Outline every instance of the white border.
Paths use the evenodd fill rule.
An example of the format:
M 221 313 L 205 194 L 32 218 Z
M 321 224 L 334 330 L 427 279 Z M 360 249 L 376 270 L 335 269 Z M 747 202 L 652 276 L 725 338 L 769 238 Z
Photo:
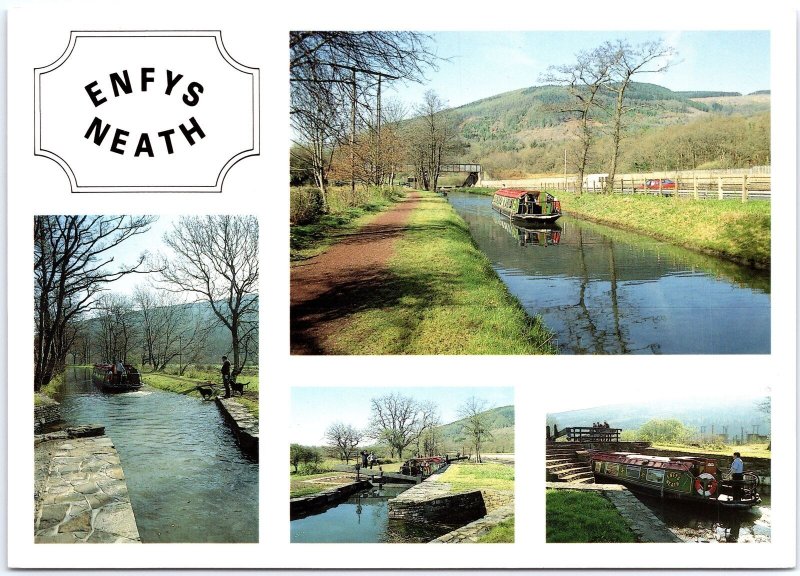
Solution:
M 248 2 L 204 4 L 146 2 L 84 5 L 69 1 L 39 9 L 40 2 L 27 1 L 32 8 L 9 17 L 8 105 L 9 165 L 8 234 L 9 358 L 13 358 L 13 378 L 8 389 L 9 416 L 8 564 L 17 567 L 158 567 L 215 568 L 225 567 L 362 568 L 374 566 L 490 568 L 643 567 L 754 568 L 794 566 L 796 537 L 796 367 L 796 7 L 787 2 L 755 6 L 740 0 L 702 4 L 678 0 L 646 10 L 642 2 L 583 2 L 544 6 L 500 0 L 489 5 L 432 5 L 421 0 L 410 0 L 402 5 L 377 8 L 373 2 L 359 1 L 346 5 L 310 2 L 289 12 Z M 287 181 L 288 103 L 286 34 L 291 29 L 385 29 L 460 29 L 640 30 L 769 29 L 772 33 L 773 182 L 779 183 L 773 195 L 772 355 L 764 356 L 525 358 L 481 357 L 289 358 Z M 265 112 L 261 159 L 247 159 L 228 176 L 224 197 L 159 195 L 158 213 L 217 213 L 229 210 L 257 213 L 261 227 L 262 446 L 260 496 L 260 543 L 252 545 L 65 546 L 32 544 L 32 451 L 25 439 L 32 427 L 29 389 L 32 342 L 30 260 L 31 215 L 37 213 L 147 213 L 136 199 L 114 194 L 107 205 L 97 195 L 63 198 L 64 175 L 53 163 L 31 163 L 30 122 L 16 119 L 15 110 L 30 110 L 31 68 L 27 51 L 43 49 L 56 29 L 153 27 L 221 29 L 232 54 L 260 70 L 270 86 L 261 93 Z M 361 545 L 289 544 L 288 481 L 283 460 L 288 444 L 289 386 L 357 386 L 370 389 L 408 385 L 502 385 L 498 374 L 541 374 L 515 386 L 517 450 L 516 543 L 512 545 Z M 549 397 L 580 393 L 582 386 L 607 386 L 632 399 L 640 386 L 725 386 L 726 382 L 765 381 L 772 382 L 774 463 L 772 538 L 771 544 L 715 546 L 685 544 L 549 545 L 544 544 L 543 429 Z M 38 33 L 37 44 L 25 34 Z

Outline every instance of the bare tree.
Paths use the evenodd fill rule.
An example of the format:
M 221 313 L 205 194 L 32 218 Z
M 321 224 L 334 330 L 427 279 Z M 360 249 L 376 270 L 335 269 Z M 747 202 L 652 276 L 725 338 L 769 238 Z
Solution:
M 458 414 L 463 421 L 462 426 L 465 433 L 470 440 L 475 450 L 476 462 L 482 462 L 480 448 L 484 442 L 493 438 L 490 429 L 493 420 L 487 412 L 489 408 L 487 401 L 473 396 L 468 399 L 459 407 Z
M 606 192 L 612 192 L 616 173 L 621 141 L 623 136 L 623 117 L 626 110 L 625 95 L 634 75 L 648 73 L 657 73 L 667 71 L 671 65 L 670 59 L 676 54 L 674 48 L 664 44 L 662 40 L 651 41 L 632 46 L 627 41 L 618 40 L 614 43 L 606 42 L 598 49 L 610 63 L 611 82 L 606 85 L 612 93 L 614 98 L 612 126 L 611 130 L 612 142 L 612 153 L 608 179 L 606 185 Z
M 398 393 L 392 393 L 371 399 L 371 418 L 369 432 L 371 437 L 388 445 L 392 456 L 397 452 L 398 458 L 402 459 L 403 451 L 410 445 L 416 442 L 419 437 L 434 420 L 435 410 L 431 405 L 422 405 L 414 399 Z
M 443 162 L 447 156 L 456 152 L 460 147 L 460 141 L 452 121 L 446 114 L 446 106 L 434 90 L 427 90 L 424 96 L 423 102 L 416 110 L 418 117 L 412 128 L 412 134 L 410 138 L 412 142 L 411 158 L 416 170 L 418 180 L 426 190 L 436 190 Z
M 601 97 L 603 88 L 610 82 L 610 73 L 614 54 L 601 46 L 590 52 L 582 51 L 578 53 L 574 64 L 548 67 L 548 73 L 543 78 L 543 82 L 550 82 L 566 86 L 570 95 L 575 99 L 576 106 L 563 108 L 562 112 L 570 113 L 578 119 L 578 146 L 577 161 L 579 193 L 583 190 L 583 182 L 591 148 L 595 138 L 593 129 L 595 112 L 601 111 Z
M 96 305 L 96 296 L 110 283 L 131 273 L 143 272 L 144 254 L 133 264 L 112 269 L 114 261 L 111 250 L 131 238 L 147 231 L 156 217 L 148 216 L 44 216 L 34 216 L 34 296 L 35 302 L 34 389 L 38 391 L 49 382 L 57 371 L 63 368 L 68 351 L 73 343 L 75 331 L 70 328 Z
M 325 436 L 329 446 L 339 455 L 339 457 L 347 462 L 354 456 L 355 452 L 363 437 L 363 433 L 352 426 L 341 422 L 336 422 L 328 427 L 326 431 Z
M 163 258 L 163 279 L 176 291 L 193 293 L 199 300 L 208 303 L 215 317 L 230 332 L 230 345 L 233 358 L 231 376 L 238 375 L 250 356 L 257 352 L 259 258 L 258 253 L 258 223 L 255 216 L 214 215 L 199 217 L 181 217 L 170 232 L 165 234 L 164 241 L 173 251 L 175 255 Z
M 100 349 L 102 353 L 102 357 L 106 362 L 118 360 L 128 364 L 128 354 L 134 349 L 138 335 L 137 320 L 131 300 L 122 294 L 103 294 L 98 300 L 96 321 L 99 326 Z
M 291 98 L 290 119 L 299 143 L 312 153 L 316 179 L 323 201 L 323 208 L 327 208 L 325 197 L 326 166 L 330 167 L 330 155 L 336 140 L 343 143 L 348 132 L 351 169 L 351 176 L 355 179 L 356 138 L 359 107 L 372 110 L 372 89 L 376 89 L 376 151 L 380 151 L 381 131 L 380 89 L 383 82 L 398 80 L 422 81 L 424 68 L 435 67 L 436 57 L 428 46 L 431 37 L 416 32 L 398 31 L 293 31 L 290 35 L 290 76 Z M 376 174 L 380 174 L 381 165 L 377 164 Z
M 439 437 L 438 428 L 441 424 L 441 419 L 438 406 L 435 402 L 429 401 L 420 404 L 420 409 L 422 416 L 421 432 L 417 441 L 417 453 L 421 455 L 434 456 L 439 452 Z

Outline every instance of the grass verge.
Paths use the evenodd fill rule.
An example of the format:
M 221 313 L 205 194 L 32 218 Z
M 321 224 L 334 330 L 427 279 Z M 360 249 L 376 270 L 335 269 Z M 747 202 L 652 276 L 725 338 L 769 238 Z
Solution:
M 478 538 L 478 543 L 514 543 L 515 539 L 515 521 L 514 516 L 494 526 L 490 531 Z
M 553 543 L 636 542 L 636 538 L 614 505 L 601 495 L 593 492 L 568 490 L 546 490 L 546 543 Z
M 472 490 L 485 489 L 514 491 L 514 478 L 515 470 L 513 466 L 493 463 L 483 463 L 479 464 L 467 463 L 454 463 L 449 466 L 447 470 L 440 475 L 440 481 L 450 483 L 452 492 L 463 492 Z
M 429 192 L 422 192 L 419 206 L 413 211 L 407 232 L 397 241 L 386 278 L 359 289 L 359 310 L 351 315 L 346 326 L 329 341 L 333 354 L 555 354 L 556 349 L 551 342 L 552 335 L 539 318 L 530 318 L 495 273 L 489 261 L 473 242 L 466 223 L 457 215 L 445 199 Z
M 760 458 L 771 459 L 771 451 L 768 444 L 752 444 L 714 445 L 694 446 L 683 444 L 654 444 L 650 448 L 661 450 L 672 450 L 690 453 L 718 455 L 730 456 L 736 451 L 740 452 L 743 458 L 753 457 Z
M 631 230 L 687 248 L 696 250 L 757 268 L 769 269 L 771 261 L 770 245 L 771 237 L 771 203 L 753 201 L 746 203 L 734 200 L 709 200 L 699 201 L 643 195 L 630 195 L 576 194 L 559 192 L 558 196 L 561 201 L 565 213 L 576 217 Z
M 157 372 L 142 372 L 142 382 L 147 385 L 160 390 L 201 398 L 200 393 L 194 388 L 201 382 L 207 380 L 218 383 L 217 391 L 221 388 L 220 377 L 217 372 L 197 373 L 192 377 L 188 377 Z M 259 378 L 256 374 L 236 379 L 249 382 L 243 396 L 236 396 L 236 400 L 244 406 L 257 418 L 259 414 Z
M 55 375 L 48 384 L 40 389 L 40 394 L 44 395 L 54 400 L 64 382 L 64 373 L 62 372 Z M 35 404 L 36 406 L 38 401 L 35 395 Z
M 345 193 L 337 188 L 330 191 L 330 213 L 323 215 L 317 215 L 308 222 L 293 224 L 290 229 L 290 258 L 292 262 L 305 260 L 322 252 L 337 241 L 340 233 L 348 232 L 359 228 L 404 196 L 406 191 L 398 189 L 377 189 L 373 187 L 351 202 L 335 201 Z M 303 193 L 301 189 L 292 188 L 290 192 L 292 198 Z

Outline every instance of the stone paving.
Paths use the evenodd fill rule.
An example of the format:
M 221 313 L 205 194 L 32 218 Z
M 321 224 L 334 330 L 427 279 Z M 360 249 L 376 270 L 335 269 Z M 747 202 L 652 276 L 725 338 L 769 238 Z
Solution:
M 432 541 L 431 543 L 476 543 L 482 535 L 486 534 L 495 526 L 504 521 L 514 516 L 514 503 L 499 507 L 481 518 L 444 535 Z
M 638 541 L 651 543 L 656 542 L 680 542 L 684 541 L 676 535 L 625 487 L 621 485 L 611 484 L 590 484 L 555 482 L 546 482 L 546 489 L 592 491 L 599 492 L 615 506 L 626 523 L 636 536 Z
M 111 439 L 106 436 L 70 437 L 69 431 L 39 438 L 35 448 L 37 466 L 35 520 L 34 530 L 36 543 L 141 543 L 119 457 Z

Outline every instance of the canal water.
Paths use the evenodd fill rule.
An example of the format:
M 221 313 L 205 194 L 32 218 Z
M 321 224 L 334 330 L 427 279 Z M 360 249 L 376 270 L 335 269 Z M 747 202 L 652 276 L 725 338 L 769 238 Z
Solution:
M 408 489 L 411 485 L 395 485 L 387 484 L 382 487 L 374 487 L 352 495 L 349 499 L 320 513 L 292 520 L 291 525 L 291 543 L 363 543 L 428 542 L 455 529 L 458 526 L 410 523 L 388 518 L 388 500 Z M 402 568 L 402 565 L 386 567 Z
M 666 501 L 656 498 L 636 494 L 637 498 L 641 501 L 676 534 L 684 540 L 692 542 L 765 543 L 771 540 L 771 502 L 769 496 L 762 496 L 762 504 L 745 511 L 718 511 L 712 508 L 698 508 L 692 505 Z
M 452 193 L 447 197 L 459 215 L 466 220 L 476 244 L 488 257 L 499 276 L 531 315 L 541 315 L 546 325 L 555 333 L 561 354 L 770 354 L 770 274 L 683 249 L 636 234 L 563 216 L 551 229 L 533 230 L 519 227 L 492 210 L 490 197 L 463 193 Z
M 249 460 L 243 455 L 214 402 L 205 402 L 193 397 L 147 389 L 131 393 L 105 394 L 91 383 L 91 369 L 68 368 L 63 397 L 58 399 L 61 403 L 62 417 L 68 425 L 89 424 L 104 425 L 120 456 L 134 513 L 142 541 L 147 543 L 184 542 L 258 542 L 258 464 Z

